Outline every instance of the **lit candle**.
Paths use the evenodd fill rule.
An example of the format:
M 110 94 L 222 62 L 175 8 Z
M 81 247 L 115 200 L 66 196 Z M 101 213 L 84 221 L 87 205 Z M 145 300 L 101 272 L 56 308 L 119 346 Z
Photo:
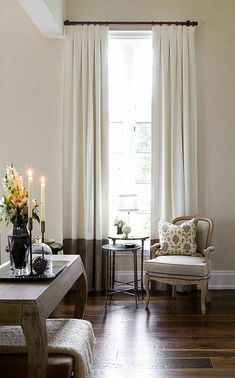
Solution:
M 28 174 L 28 218 L 32 218 L 32 196 L 33 178 L 31 169 L 29 169 Z
M 40 219 L 41 217 L 41 222 L 45 222 L 45 181 L 44 177 L 41 177 L 41 215 Z

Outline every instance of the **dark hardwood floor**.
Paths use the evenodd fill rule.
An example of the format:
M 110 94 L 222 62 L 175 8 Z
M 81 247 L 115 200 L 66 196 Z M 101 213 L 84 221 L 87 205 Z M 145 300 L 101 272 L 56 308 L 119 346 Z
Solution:
M 157 292 L 152 298 L 150 305 L 150 311 L 146 312 L 144 308 L 144 302 L 140 299 L 138 309 L 135 308 L 134 298 L 126 295 L 114 296 L 113 300 L 105 311 L 105 297 L 101 295 L 89 295 L 87 309 L 85 318 L 92 323 L 96 339 L 93 364 L 92 378 L 152 378 L 185 377 L 235 377 L 235 290 L 219 291 L 211 291 L 212 301 L 209 305 L 205 316 L 201 316 L 200 305 L 200 292 L 195 291 L 187 294 L 177 294 L 176 300 L 172 300 L 169 292 Z M 69 294 L 57 308 L 53 315 L 58 317 L 71 315 L 73 308 L 73 292 Z

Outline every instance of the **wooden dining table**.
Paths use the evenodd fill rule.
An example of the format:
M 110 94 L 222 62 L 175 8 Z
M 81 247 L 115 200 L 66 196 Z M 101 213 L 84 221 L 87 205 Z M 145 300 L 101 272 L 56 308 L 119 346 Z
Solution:
M 54 278 L 42 280 L 22 280 L 18 279 L 6 280 L 0 279 L 0 325 L 21 325 L 25 337 L 28 355 L 28 377 L 33 378 L 46 378 L 48 352 L 48 345 L 46 324 L 46 320 L 51 314 L 58 304 L 73 285 L 76 291 L 76 299 L 74 313 L 74 318 L 83 318 L 87 297 L 87 282 L 86 275 L 82 261 L 79 255 L 59 255 L 53 257 L 53 261 L 64 261 L 66 264 L 62 271 Z

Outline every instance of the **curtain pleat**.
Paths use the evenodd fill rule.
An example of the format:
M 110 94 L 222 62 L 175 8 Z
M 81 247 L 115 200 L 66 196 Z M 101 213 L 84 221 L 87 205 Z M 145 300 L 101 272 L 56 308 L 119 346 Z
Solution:
M 178 216 L 196 214 L 198 209 L 197 178 L 197 119 L 195 65 L 194 27 L 161 25 L 153 27 L 153 89 L 152 112 L 152 196 L 151 219 L 151 237 L 154 241 L 158 237 L 156 219 L 158 217 L 170 220 Z
M 89 289 L 102 290 L 102 246 L 108 234 L 108 57 L 108 26 L 88 25 L 67 27 L 65 61 L 64 88 L 63 156 L 63 175 L 62 179 L 63 195 L 63 219 L 64 253 L 74 253 L 81 254 L 87 272 Z

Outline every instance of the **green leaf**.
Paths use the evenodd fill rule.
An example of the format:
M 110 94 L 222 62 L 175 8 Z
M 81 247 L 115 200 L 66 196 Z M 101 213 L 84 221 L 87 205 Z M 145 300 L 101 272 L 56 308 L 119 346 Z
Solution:
M 36 219 L 38 222 L 39 224 L 40 220 L 40 219 L 38 215 L 39 214 L 33 213 L 33 219 Z

